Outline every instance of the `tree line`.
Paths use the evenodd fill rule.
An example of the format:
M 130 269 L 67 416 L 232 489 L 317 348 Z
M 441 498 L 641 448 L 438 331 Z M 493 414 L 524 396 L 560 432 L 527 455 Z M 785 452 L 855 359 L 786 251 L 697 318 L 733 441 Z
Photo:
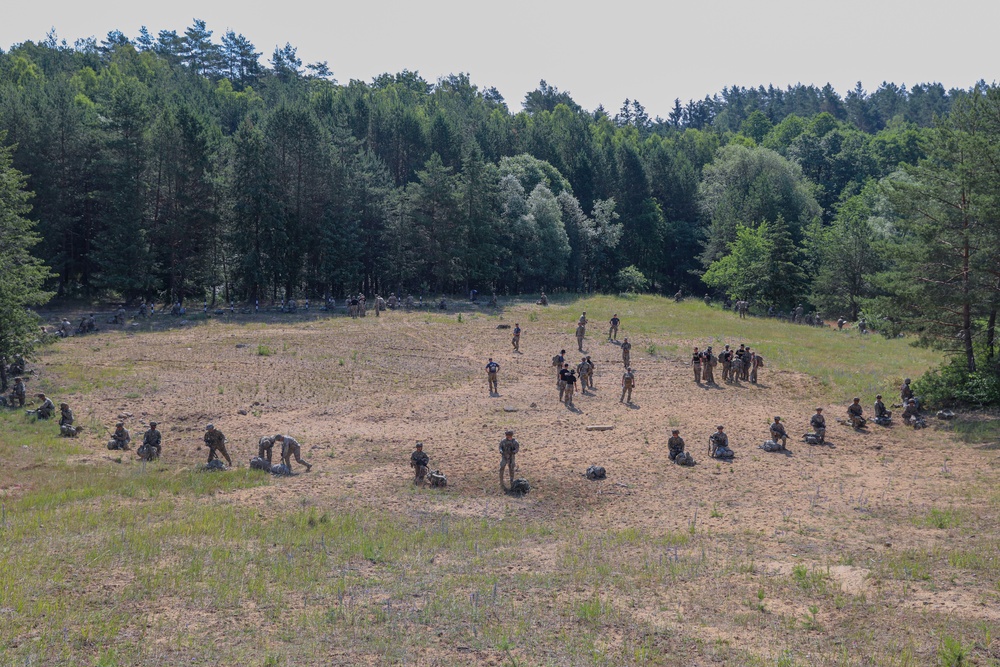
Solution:
M 0 126 L 10 171 L 24 175 L 23 190 L 34 197 L 18 209 L 38 235 L 31 255 L 51 268 L 47 287 L 62 297 L 177 300 L 240 300 L 335 296 L 353 293 L 495 291 L 501 294 L 539 290 L 614 291 L 639 287 L 666 294 L 681 289 L 781 310 L 802 302 L 828 317 L 862 318 L 889 335 L 912 330 L 926 341 L 957 351 L 967 375 L 993 363 L 998 277 L 995 236 L 1000 219 L 994 206 L 998 95 L 993 86 L 946 90 L 936 82 L 907 87 L 886 82 L 871 94 L 858 86 L 842 97 L 831 86 L 731 87 L 703 100 L 676 101 L 666 118 L 651 118 L 639 100 L 625 100 L 619 111 L 585 110 L 566 92 L 542 81 L 514 111 L 494 88 L 477 88 L 464 73 L 429 82 L 410 70 L 340 84 L 326 62 L 303 64 L 292 44 L 274 49 L 267 60 L 248 39 L 230 30 L 217 39 L 203 20 L 182 32 L 141 30 L 133 39 L 118 31 L 69 45 L 54 34 L 0 53 Z

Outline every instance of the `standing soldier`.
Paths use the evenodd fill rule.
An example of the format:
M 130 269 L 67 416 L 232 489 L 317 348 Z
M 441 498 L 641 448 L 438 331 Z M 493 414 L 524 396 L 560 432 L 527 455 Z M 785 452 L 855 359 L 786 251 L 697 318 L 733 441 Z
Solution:
M 741 366 L 741 380 L 748 381 L 752 363 L 753 352 L 750 348 L 746 348 L 744 352 L 743 359 Z
M 227 450 L 225 442 L 226 440 L 224 434 L 215 428 L 213 423 L 206 426 L 206 432 L 204 436 L 204 441 L 209 450 L 207 461 L 210 463 L 219 458 L 219 452 L 224 457 L 230 466 L 232 466 L 232 462 Z
M 617 336 L 618 330 L 620 324 L 620 320 L 617 315 L 617 313 L 615 313 L 609 322 L 610 326 L 609 331 L 609 340 L 617 340 Z
M 519 323 L 515 323 L 513 331 L 512 341 L 512 345 L 515 352 L 519 352 L 519 344 L 521 333 L 521 329 Z
M 61 403 L 60 405 L 61 415 L 59 423 L 60 431 L 60 435 L 67 437 L 75 437 L 79 429 L 73 428 L 74 416 L 72 411 L 67 403 Z
M 380 313 L 386 309 L 386 304 L 384 299 L 380 295 L 376 295 L 375 306 L 376 317 L 380 317 Z M 308 307 L 308 301 L 307 304 Z
M 281 445 L 282 463 L 291 471 L 291 460 L 293 456 L 298 463 L 306 467 L 307 472 L 311 471 L 311 465 L 301 459 L 301 446 L 295 439 L 289 436 L 279 434 L 274 437 L 275 444 Z
M 559 380 L 557 384 L 559 392 L 559 398 L 560 402 L 564 402 L 567 383 L 567 379 L 570 374 L 569 364 L 565 362 L 559 372 Z
M 576 370 L 570 369 L 568 374 L 565 377 L 565 398 L 564 403 L 568 406 L 573 407 L 573 398 L 577 381 Z
M 627 403 L 631 404 L 632 391 L 635 387 L 636 382 L 634 373 L 630 367 L 627 366 L 621 380 L 622 392 L 620 400 L 620 403 L 625 402 L 627 397 Z
M 823 408 L 821 407 L 817 407 L 815 413 L 810 420 L 810 424 L 820 444 L 825 444 L 825 432 L 826 428 L 824 415 L 822 414 Z
M 794 311 L 794 323 L 802 324 L 803 319 L 803 314 L 804 310 L 802 305 L 798 304 Z
M 628 337 L 625 337 L 621 345 L 621 348 L 623 364 L 626 367 L 630 366 L 630 354 L 632 347 L 631 343 L 629 341 Z
M 519 451 L 519 443 L 514 437 L 514 430 L 505 430 L 505 437 L 499 442 L 499 450 L 501 454 L 501 459 L 499 472 L 499 476 L 501 487 L 505 492 L 509 489 L 504 483 L 504 472 L 505 466 L 508 470 L 512 487 L 513 484 L 516 465 L 515 460 L 516 456 Z
M 698 347 L 695 347 L 692 355 L 692 367 L 696 384 L 701 384 L 702 360 Z
M 578 325 L 581 326 L 586 327 L 589 321 L 588 320 L 586 316 L 586 311 L 583 311 L 579 319 L 578 320 Z
M 557 387 L 561 379 L 561 373 L 565 360 L 565 350 L 561 350 L 559 354 L 555 355 L 552 359 L 552 366 L 556 369 L 556 373 Z
M 714 368 L 717 364 L 717 360 L 710 345 L 702 355 L 703 376 L 706 384 L 715 384 L 714 377 Z
M 594 389 L 595 387 L 593 377 L 594 379 L 594 373 L 596 366 L 589 355 L 586 358 L 588 366 L 587 382 L 590 389 Z
M 159 458 L 162 452 L 161 444 L 162 440 L 161 434 L 157 429 L 158 423 L 154 421 L 149 421 L 149 429 L 143 434 L 143 442 L 136 453 L 144 460 L 151 461 Z
M 669 457 L 671 461 L 675 461 L 678 455 L 684 452 L 685 444 L 683 439 L 679 435 L 679 430 L 675 428 L 672 432 L 672 437 L 668 439 L 668 443 Z
M 860 429 L 865 426 L 866 421 L 863 417 L 863 409 L 860 403 L 860 398 L 855 397 L 852 404 L 848 407 L 847 412 L 853 428 Z
M 842 315 L 839 319 L 838 317 L 837 324 L 838 330 L 842 330 L 847 321 Z
M 771 438 L 775 443 L 780 443 L 782 449 L 785 449 L 787 442 L 787 432 L 784 426 L 781 422 L 781 416 L 775 416 L 772 423 L 769 427 Z
M 131 439 L 129 431 L 124 428 L 124 422 L 117 422 L 115 431 L 111 434 L 111 439 L 106 446 L 110 450 L 129 450 L 129 446 Z
M 22 377 L 19 376 L 14 378 L 14 384 L 11 391 L 12 405 L 15 400 L 18 402 L 18 407 L 24 407 L 26 398 L 26 387 Z
M 719 356 L 719 361 L 721 362 L 723 370 L 722 373 L 724 382 L 728 382 L 731 381 L 733 353 L 728 344 L 726 344 L 724 350 Z
M 414 469 L 414 485 L 423 486 L 429 463 L 429 457 L 423 450 L 423 443 L 418 441 L 415 445 L 415 451 L 411 453 L 410 463 L 410 467 Z
M 750 366 L 751 364 L 750 379 L 750 383 L 756 384 L 758 377 L 758 369 L 764 366 L 764 362 L 762 357 L 755 353 L 751 353 Z
M 584 396 L 588 387 L 588 376 L 590 367 L 585 356 L 577 366 L 577 375 L 579 379 L 581 388 L 581 392 Z
M 485 367 L 488 375 L 489 391 L 491 395 L 498 394 L 497 374 L 500 366 L 490 357 L 488 363 Z
M 582 346 L 585 335 L 585 325 L 581 323 L 577 325 L 576 332 L 576 337 L 578 344 L 578 351 L 583 352 L 583 348 Z
M 258 448 L 258 458 L 266 460 L 270 466 L 273 462 L 273 455 L 274 437 L 265 435 L 259 439 Z

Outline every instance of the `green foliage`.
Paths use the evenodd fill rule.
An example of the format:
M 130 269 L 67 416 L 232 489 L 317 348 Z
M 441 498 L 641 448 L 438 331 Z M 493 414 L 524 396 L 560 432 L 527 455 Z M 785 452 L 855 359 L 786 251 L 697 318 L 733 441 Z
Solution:
M 275 352 L 268 346 L 263 344 L 259 344 L 257 350 L 257 354 L 260 356 L 271 356 Z
M 621 292 L 638 293 L 644 291 L 647 287 L 649 282 L 643 274 L 634 266 L 631 265 L 618 271 L 616 278 L 616 286 Z
M 970 664 L 970 650 L 957 639 L 948 635 L 943 635 L 937 653 L 939 667 L 964 667 Z
M 1000 369 L 990 368 L 980 369 L 973 373 L 969 373 L 963 359 L 955 359 L 928 372 L 913 382 L 913 389 L 927 407 L 938 408 L 964 405 L 982 407 L 1000 405 Z

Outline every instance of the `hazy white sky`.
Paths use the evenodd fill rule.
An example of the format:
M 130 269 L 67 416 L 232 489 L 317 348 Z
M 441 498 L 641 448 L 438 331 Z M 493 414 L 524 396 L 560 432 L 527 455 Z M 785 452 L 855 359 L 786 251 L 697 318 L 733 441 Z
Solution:
M 569 92 L 583 107 L 617 109 L 626 97 L 640 100 L 652 116 L 666 116 L 675 99 L 703 98 L 731 85 L 832 83 L 842 95 L 859 81 L 870 91 L 886 80 L 906 85 L 936 80 L 949 87 L 968 87 L 981 78 L 991 82 L 998 79 L 1000 2 L 959 0 L 931 4 L 922 0 L 845 0 L 830 2 L 779 0 L 696 2 L 607 3 L 597 6 L 563 0 L 513 0 L 485 3 L 474 0 L 351 0 L 316 5 L 256 0 L 172 0 L 168 2 L 37 0 L 5 12 L 0 25 L 0 47 L 43 38 L 50 26 L 71 43 L 78 37 L 103 37 L 114 28 L 133 38 L 143 24 L 155 35 L 161 28 L 183 31 L 195 17 L 205 20 L 217 40 L 228 27 L 247 36 L 268 59 L 275 46 L 290 41 L 305 63 L 326 60 L 338 81 L 369 80 L 378 73 L 414 69 L 431 82 L 448 73 L 467 72 L 479 87 L 496 86 L 514 112 L 540 79 Z

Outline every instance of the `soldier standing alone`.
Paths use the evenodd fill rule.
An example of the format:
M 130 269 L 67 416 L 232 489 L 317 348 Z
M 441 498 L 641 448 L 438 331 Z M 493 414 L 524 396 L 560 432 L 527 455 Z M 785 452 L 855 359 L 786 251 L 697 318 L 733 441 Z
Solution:
M 620 403 L 625 402 L 627 396 L 628 405 L 632 403 L 631 399 L 633 390 L 635 386 L 636 382 L 634 373 L 631 367 L 626 367 L 625 372 L 622 377 L 621 385 L 622 387 L 622 392 L 620 400 Z
M 630 364 L 630 354 L 632 347 L 631 343 L 629 341 L 628 337 L 625 337 L 623 342 L 621 345 L 622 358 L 624 366 L 628 367 Z
M 497 374 L 500 366 L 490 357 L 488 363 L 485 367 L 488 375 L 489 391 L 491 395 L 498 394 Z
M 414 485 L 423 486 L 425 477 L 427 473 L 429 462 L 429 457 L 423 450 L 423 443 L 418 441 L 415 445 L 415 451 L 411 453 L 410 465 L 414 470 Z
M 521 333 L 521 329 L 519 323 L 515 323 L 513 331 L 512 341 L 512 345 L 515 352 L 519 352 L 519 344 Z
M 516 466 L 515 461 L 516 456 L 519 451 L 519 443 L 514 437 L 514 430 L 507 430 L 504 437 L 499 444 L 499 450 L 501 454 L 501 458 L 499 476 L 501 487 L 504 491 L 509 490 L 504 483 L 504 471 L 505 467 L 508 469 L 511 486 L 513 486 L 514 476 Z
M 620 320 L 617 315 L 617 313 L 615 313 L 609 322 L 610 326 L 609 331 L 609 340 L 617 340 L 617 336 L 618 330 L 620 324 Z

